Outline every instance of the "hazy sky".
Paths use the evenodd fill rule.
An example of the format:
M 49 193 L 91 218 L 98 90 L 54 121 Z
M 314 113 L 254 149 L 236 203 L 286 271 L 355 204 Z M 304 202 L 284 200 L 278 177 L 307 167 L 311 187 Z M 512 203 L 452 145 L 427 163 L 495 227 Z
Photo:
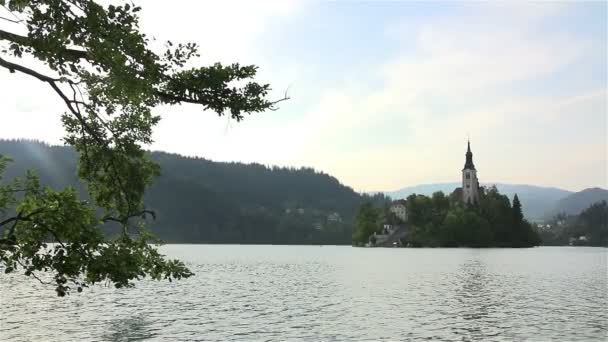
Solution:
M 460 180 L 468 134 L 471 138 L 475 162 L 481 182 L 504 182 L 556 186 L 573 190 L 594 186 L 607 187 L 607 2 L 547 3 L 432 3 L 352 1 L 325 2 L 255 1 L 171 1 L 170 7 L 166 1 L 140 1 L 143 31 L 160 40 L 195 41 L 201 45 L 201 63 L 220 61 L 260 65 L 259 81 L 271 83 L 278 99 L 287 88 L 292 99 L 282 104 L 280 110 L 254 115 L 237 124 L 193 105 L 157 108 L 163 119 L 155 131 L 154 149 L 200 156 L 213 160 L 253 162 L 285 166 L 310 166 L 329 173 L 359 191 L 392 190 L 415 184 Z M 58 115 L 64 111 L 60 100 L 42 82 L 0 70 L 0 138 L 28 137 L 58 143 L 63 135 Z

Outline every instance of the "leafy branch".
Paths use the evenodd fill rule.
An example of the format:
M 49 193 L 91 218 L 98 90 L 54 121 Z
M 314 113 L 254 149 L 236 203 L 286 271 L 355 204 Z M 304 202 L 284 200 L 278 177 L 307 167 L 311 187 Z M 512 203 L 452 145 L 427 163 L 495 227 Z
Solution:
M 41 271 L 53 272 L 58 295 L 69 293 L 69 284 L 75 284 L 79 291 L 88 284 L 109 281 L 118 287 L 132 286 L 132 281 L 147 276 L 157 279 L 179 279 L 193 274 L 178 260 L 167 260 L 149 244 L 156 240 L 145 230 L 144 219 L 137 227 L 130 222 L 135 218 L 155 217 L 154 213 L 146 208 L 143 199 L 144 191 L 160 173 L 160 168 L 143 148 L 152 142 L 152 129 L 161 119 L 151 111 L 159 105 L 193 104 L 239 121 L 247 114 L 277 109 L 277 105 L 289 99 L 287 94 L 276 100 L 267 99 L 271 86 L 253 81 L 258 69 L 255 65 L 219 64 L 186 69 L 185 63 L 198 56 L 198 45 L 167 42 L 167 50 L 159 54 L 149 48 L 149 40 L 139 29 L 138 12 L 142 9 L 130 3 L 104 6 L 90 0 L 0 0 L 0 5 L 16 19 L 0 17 L 0 19 L 22 24 L 28 29 L 26 36 L 0 29 L 0 41 L 8 45 L 0 53 L 0 66 L 12 73 L 21 73 L 46 84 L 64 103 L 67 112 L 61 116 L 66 133 L 63 142 L 74 147 L 79 154 L 78 176 L 86 183 L 91 203 L 79 200 L 72 188 L 59 191 L 41 188 L 36 177 L 28 176 L 28 187 L 0 187 L 0 212 L 12 208 L 19 214 L 0 223 L 0 227 L 11 225 L 0 240 L 0 260 L 8 273 L 24 268 L 28 276 Z M 123 228 L 119 238 L 107 240 L 100 228 L 109 223 L 117 224 Z M 49 70 L 41 73 L 20 60 L 25 56 L 34 57 Z M 57 243 L 50 249 L 45 248 L 49 236 Z M 0 158 L 0 179 L 6 161 Z

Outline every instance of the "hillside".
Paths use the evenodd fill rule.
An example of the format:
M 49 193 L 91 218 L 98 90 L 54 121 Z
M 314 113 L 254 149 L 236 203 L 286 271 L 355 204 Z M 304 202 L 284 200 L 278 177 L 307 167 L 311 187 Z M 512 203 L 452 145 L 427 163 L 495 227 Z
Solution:
M 364 197 L 343 185 L 335 177 L 307 168 L 296 169 L 292 168 L 268 167 L 257 164 L 225 163 L 158 152 L 153 152 L 151 157 L 160 163 L 163 173 L 146 193 L 146 205 L 157 212 L 157 220 L 151 223 L 151 229 L 162 239 L 168 242 L 207 243 L 227 243 L 350 244 L 354 215 Z M 5 179 L 23 175 L 26 169 L 37 169 L 42 183 L 58 189 L 73 184 L 85 196 L 84 186 L 79 183 L 76 176 L 76 153 L 68 147 L 49 146 L 41 143 L 29 141 L 0 141 L 0 154 L 11 156 L 14 160 L 6 170 Z M 328 220 L 328 215 L 338 212 L 342 220 L 338 222 Z
M 559 200 L 546 214 L 547 217 L 551 217 L 562 212 L 568 215 L 577 215 L 590 206 L 595 203 L 603 201 L 608 201 L 608 190 L 595 187 L 597 188 L 589 188 L 569 195 Z
M 541 227 L 540 234 L 544 245 L 558 245 L 599 246 L 608 247 L 608 201 L 602 200 L 592 204 L 578 213 L 573 215 L 563 215 L 563 213 L 546 221 L 546 224 Z M 577 197 L 584 197 L 591 198 L 590 193 L 602 193 L 594 189 L 586 189 L 577 194 L 585 192 L 582 196 L 574 196 Z
M 556 188 L 514 184 L 496 183 L 489 182 L 480 184 L 487 186 L 496 185 L 498 190 L 512 200 L 514 195 L 517 193 L 523 205 L 523 211 L 526 218 L 533 221 L 542 219 L 555 206 L 557 201 L 571 194 L 571 191 Z M 411 194 L 415 193 L 430 196 L 433 192 L 442 191 L 447 194 L 451 193 L 455 188 L 460 186 L 460 183 L 454 182 L 452 183 L 438 183 L 418 185 L 404 188 L 391 192 L 386 192 L 385 194 L 395 199 L 405 198 Z

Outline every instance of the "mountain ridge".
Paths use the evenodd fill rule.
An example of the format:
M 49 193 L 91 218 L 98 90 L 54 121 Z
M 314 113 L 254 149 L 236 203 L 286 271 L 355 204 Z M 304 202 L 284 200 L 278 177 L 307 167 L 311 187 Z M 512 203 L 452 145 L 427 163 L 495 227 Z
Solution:
M 156 212 L 156 220 L 149 223 L 151 231 L 166 242 L 187 243 L 333 244 L 350 244 L 354 217 L 360 204 L 374 198 L 354 191 L 331 175 L 308 168 L 268 167 L 257 163 L 217 162 L 202 158 L 186 157 L 166 152 L 150 152 L 151 157 L 161 165 L 161 174 L 145 192 L 146 207 Z M 9 164 L 4 173 L 4 181 L 23 176 L 28 168 L 36 170 L 42 184 L 58 189 L 73 185 L 83 198 L 87 198 L 86 188 L 76 175 L 77 153 L 71 147 L 55 146 L 31 140 L 0 140 L 0 154 L 11 156 L 14 161 Z M 331 221 L 328 217 L 335 213 L 339 214 L 340 222 Z
M 577 215 L 590 206 L 588 205 L 603 201 L 608 201 L 608 190 L 598 187 L 593 187 L 591 188 L 587 188 L 569 195 L 557 201 L 551 211 L 547 212 L 547 218 L 557 214 L 565 213 L 567 215 Z

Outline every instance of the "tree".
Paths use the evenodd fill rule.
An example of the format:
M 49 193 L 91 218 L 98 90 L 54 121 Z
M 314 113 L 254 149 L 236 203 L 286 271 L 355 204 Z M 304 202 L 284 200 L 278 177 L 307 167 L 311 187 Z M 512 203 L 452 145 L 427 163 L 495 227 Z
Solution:
M 522 207 L 519 199 L 517 195 L 518 194 L 515 194 L 513 199 L 513 203 L 512 208 L 514 224 L 516 225 L 520 225 L 523 221 L 523 216 Z
M 353 245 L 363 245 L 369 241 L 370 237 L 375 232 L 379 229 L 379 222 L 380 214 L 379 209 L 375 208 L 371 202 L 366 202 L 361 205 L 357 214 L 356 221 L 355 229 L 353 233 Z
M 133 286 L 133 280 L 148 276 L 154 279 L 177 279 L 193 275 L 181 261 L 165 259 L 150 243 L 155 241 L 145 229 L 146 219 L 155 215 L 143 203 L 143 193 L 160 171 L 143 147 L 151 143 L 152 129 L 161 119 L 151 111 L 157 105 L 193 104 L 240 121 L 247 114 L 275 109 L 275 105 L 288 97 L 273 101 L 268 100 L 269 85 L 253 82 L 258 67 L 252 65 L 215 65 L 186 69 L 185 64 L 198 55 L 198 46 L 192 43 L 178 44 L 167 42 L 165 51 L 160 54 L 149 49 L 149 38 L 138 30 L 138 12 L 142 9 L 131 4 L 103 6 L 91 0 L 0 0 L 0 5 L 5 11 L 0 20 L 13 22 L 16 28 L 27 28 L 27 36 L 0 29 L 0 42 L 5 44 L 0 54 L 0 66 L 12 73 L 22 73 L 47 84 L 67 107 L 62 119 L 66 134 L 63 142 L 74 147 L 79 154 L 78 174 L 87 187 L 91 202 L 80 200 L 72 188 L 58 191 L 42 187 L 33 173 L 0 186 L 0 209 L 11 216 L 0 221 L 0 226 L 4 231 L 0 243 L 0 262 L 6 273 L 23 270 L 26 275 L 39 278 L 37 273 L 46 270 L 52 272 L 57 294 L 62 297 L 74 287 L 81 291 L 82 287 L 102 281 L 109 281 L 117 287 Z M 106 239 L 99 228 L 112 224 L 120 230 L 117 238 Z M 22 56 L 38 60 L 38 64 L 26 65 Z M 10 160 L 3 157 L 0 161 L 0 172 Z
M 512 229 L 511 238 L 512 236 L 511 245 L 513 247 L 529 247 L 537 245 L 540 243 L 540 238 L 538 233 L 526 219 L 525 221 L 522 211 L 522 206 L 516 193 L 514 196 L 512 210 Z

